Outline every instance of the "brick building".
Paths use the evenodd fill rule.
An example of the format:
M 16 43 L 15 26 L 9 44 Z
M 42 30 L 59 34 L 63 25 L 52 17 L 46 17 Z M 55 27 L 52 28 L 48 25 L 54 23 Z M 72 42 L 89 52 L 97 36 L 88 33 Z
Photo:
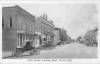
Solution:
M 20 46 L 20 47 L 24 45 L 26 43 L 23 43 L 23 41 L 28 40 L 34 40 L 34 36 L 35 30 L 34 32 L 35 26 L 35 16 L 34 16 L 27 12 L 23 9 L 20 7 L 16 5 L 17 6 L 7 7 L 3 7 L 2 10 L 2 42 L 3 50 L 8 50 L 6 51 L 14 49 L 16 46 Z
M 54 42 L 55 45 L 61 41 L 60 38 L 60 28 L 55 28 L 55 38 L 54 36 L 55 44 Z
M 41 45 L 39 44 L 43 45 L 48 44 L 53 44 L 54 42 L 55 31 L 55 27 L 53 23 L 53 21 L 47 19 L 47 15 L 45 13 L 43 16 L 37 17 L 37 18 L 26 11 L 20 7 L 16 5 L 17 6 L 7 7 L 3 7 L 2 10 L 2 42 L 3 50 L 12 50 L 16 47 L 23 47 L 23 45 L 25 45 L 24 41 L 28 40 L 32 40 L 33 42 L 33 46 L 36 44 Z
M 55 26 L 54 26 L 52 21 L 50 21 L 47 19 L 47 15 L 45 13 L 43 16 L 37 17 L 36 22 L 35 26 L 36 25 L 35 27 L 37 28 L 35 29 L 36 33 L 38 33 L 40 35 L 40 39 L 38 40 L 41 40 L 41 45 L 50 44 L 52 44 L 54 41 L 54 33 L 55 35 L 54 30 Z
M 64 28 L 55 28 L 55 38 L 54 36 L 55 41 L 55 45 L 60 43 L 63 42 L 61 43 L 66 44 L 72 42 L 72 40 L 70 36 L 69 36 Z

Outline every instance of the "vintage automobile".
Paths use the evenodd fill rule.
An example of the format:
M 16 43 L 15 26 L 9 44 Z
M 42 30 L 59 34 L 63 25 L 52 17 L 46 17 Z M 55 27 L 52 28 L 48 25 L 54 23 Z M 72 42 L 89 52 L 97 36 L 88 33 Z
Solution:
M 12 56 L 22 56 L 20 55 L 26 51 L 29 51 L 30 53 L 30 55 L 38 55 L 40 52 L 40 48 L 33 47 L 32 45 L 33 41 L 29 40 L 23 42 L 26 44 L 24 46 L 20 48 L 16 47 L 12 52 Z

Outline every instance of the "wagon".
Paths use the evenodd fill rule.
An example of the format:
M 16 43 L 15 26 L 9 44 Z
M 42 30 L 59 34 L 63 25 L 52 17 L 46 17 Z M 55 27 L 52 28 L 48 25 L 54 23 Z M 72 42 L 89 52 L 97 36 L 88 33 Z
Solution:
M 38 55 L 40 52 L 40 48 L 33 47 L 32 45 L 33 41 L 29 40 L 23 42 L 26 44 L 24 46 L 19 48 L 17 46 L 12 52 L 12 56 L 22 56 L 20 55 L 26 51 L 29 51 L 30 53 L 30 55 Z

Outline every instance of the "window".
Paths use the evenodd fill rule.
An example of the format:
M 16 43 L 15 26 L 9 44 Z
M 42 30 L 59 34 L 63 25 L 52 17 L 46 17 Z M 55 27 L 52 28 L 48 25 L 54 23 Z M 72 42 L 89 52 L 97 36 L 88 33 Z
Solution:
M 46 38 L 44 38 L 44 41 L 46 41 Z
M 2 28 L 4 28 L 4 17 L 2 17 Z
M 10 27 L 12 27 L 12 17 L 10 17 Z

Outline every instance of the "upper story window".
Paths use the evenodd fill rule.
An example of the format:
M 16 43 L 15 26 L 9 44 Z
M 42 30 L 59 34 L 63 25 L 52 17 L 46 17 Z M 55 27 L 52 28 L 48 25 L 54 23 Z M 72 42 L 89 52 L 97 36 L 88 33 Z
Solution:
M 2 17 L 2 28 L 4 28 L 4 17 Z
M 12 27 L 12 17 L 10 17 L 10 27 Z

